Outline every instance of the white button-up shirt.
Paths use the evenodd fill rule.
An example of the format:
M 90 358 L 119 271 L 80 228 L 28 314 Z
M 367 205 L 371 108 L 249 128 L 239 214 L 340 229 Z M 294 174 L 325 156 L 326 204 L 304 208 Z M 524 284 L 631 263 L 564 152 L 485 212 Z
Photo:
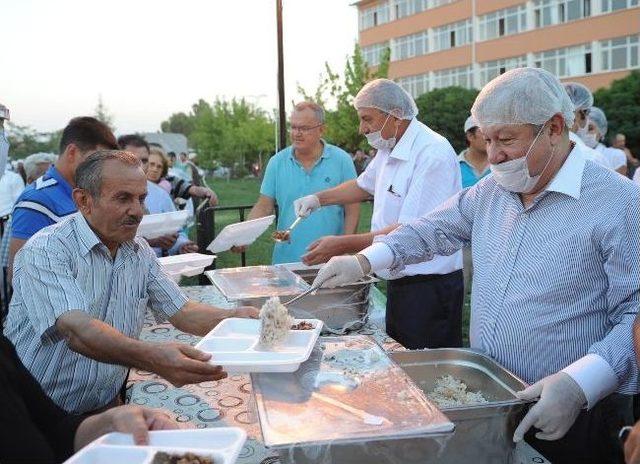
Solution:
M 414 118 L 392 151 L 380 150 L 357 180 L 358 186 L 374 196 L 374 206 L 370 230 L 375 231 L 397 223 L 405 224 L 433 210 L 447 199 L 461 190 L 461 176 L 455 151 L 446 139 Z M 379 276 L 386 279 L 395 279 L 406 276 L 432 274 L 447 274 L 462 268 L 462 253 L 458 252 L 448 256 L 439 256 L 428 262 L 406 266 L 400 273 L 392 275 L 387 271 L 378 272 Z

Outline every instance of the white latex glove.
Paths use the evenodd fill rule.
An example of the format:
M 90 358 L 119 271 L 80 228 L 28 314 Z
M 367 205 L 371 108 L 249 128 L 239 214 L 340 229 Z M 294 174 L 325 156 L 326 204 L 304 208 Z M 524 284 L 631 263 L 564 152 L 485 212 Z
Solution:
M 521 441 L 527 431 L 533 426 L 540 430 L 535 436 L 542 440 L 556 440 L 562 438 L 574 423 L 581 410 L 586 403 L 586 398 L 584 392 L 572 377 L 562 371 L 542 379 L 526 389 L 515 394 L 520 400 L 530 400 L 540 397 L 539 401 L 532 407 L 515 430 L 513 440 L 517 442 Z
M 330 259 L 319 271 L 312 285 L 313 286 L 321 284 L 322 287 L 331 288 L 341 285 L 355 282 L 362 278 L 366 273 L 357 256 L 338 256 Z
M 320 208 L 320 201 L 316 195 L 308 195 L 295 200 L 293 204 L 295 213 L 297 217 L 307 218 L 311 213 Z

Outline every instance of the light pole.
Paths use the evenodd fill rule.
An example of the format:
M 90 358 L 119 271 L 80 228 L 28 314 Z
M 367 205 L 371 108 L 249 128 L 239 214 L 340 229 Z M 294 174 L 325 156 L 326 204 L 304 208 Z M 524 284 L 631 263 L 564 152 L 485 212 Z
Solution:
M 284 149 L 286 144 L 286 116 L 285 103 L 284 80 L 283 47 L 282 9 L 282 0 L 276 0 L 277 32 L 278 75 L 277 77 L 278 83 L 278 128 L 277 151 Z

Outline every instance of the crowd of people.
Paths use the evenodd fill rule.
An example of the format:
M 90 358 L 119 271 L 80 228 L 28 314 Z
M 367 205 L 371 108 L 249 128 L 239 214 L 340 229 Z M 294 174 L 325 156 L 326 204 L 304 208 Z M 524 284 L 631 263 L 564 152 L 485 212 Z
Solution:
M 272 263 L 299 262 L 321 266 L 315 285 L 331 287 L 356 281 L 371 272 L 387 281 L 386 333 L 409 349 L 461 347 L 465 294 L 471 294 L 470 343 L 532 385 L 517 395 L 524 400 L 538 399 L 515 429 L 514 442 L 524 439 L 553 462 L 640 463 L 640 426 L 634 427 L 622 451 L 616 434 L 639 418 L 631 396 L 640 392 L 640 323 L 636 322 L 640 301 L 640 169 L 630 178 L 638 162 L 617 133 L 606 147 L 607 121 L 588 88 L 578 83 L 560 83 L 556 77 L 541 69 L 522 68 L 504 73 L 482 89 L 459 132 L 467 147 L 457 155 L 450 142 L 417 119 L 418 110 L 411 96 L 392 80 L 377 79 L 366 84 L 354 99 L 361 132 L 372 149 L 351 155 L 326 141 L 324 110 L 313 102 L 298 102 L 290 116 L 291 145 L 270 158 L 249 220 L 279 212 L 277 229 L 286 229 L 299 217 L 304 218 L 288 240 L 274 245 Z M 183 331 L 202 336 L 225 317 L 257 317 L 257 309 L 243 306 L 232 312 L 192 301 L 161 270 L 156 257 L 199 250 L 183 231 L 149 240 L 135 235 L 143 215 L 173 211 L 190 200 L 218 203 L 216 194 L 202 183 L 197 168 L 187 155 L 173 156 L 135 133 L 116 138 L 108 126 L 91 117 L 77 117 L 63 129 L 58 157 L 37 153 L 24 160 L 25 181 L 9 170 L 0 181 L 0 199 L 9 218 L 2 241 L 3 261 L 13 292 L 0 343 L 3 368 L 0 372 L 0 422 L 9 433 L 0 434 L 0 462 L 15 462 L 28 442 L 36 462 L 58 462 L 101 433 L 114 429 L 134 433 L 138 443 L 144 443 L 147 430 L 177 427 L 161 412 L 123 405 L 123 390 L 129 366 L 155 373 L 178 385 L 225 378 L 226 372 L 208 362 L 210 356 L 187 345 L 139 341 L 145 311 Z M 357 233 L 361 202 L 373 199 L 370 233 Z

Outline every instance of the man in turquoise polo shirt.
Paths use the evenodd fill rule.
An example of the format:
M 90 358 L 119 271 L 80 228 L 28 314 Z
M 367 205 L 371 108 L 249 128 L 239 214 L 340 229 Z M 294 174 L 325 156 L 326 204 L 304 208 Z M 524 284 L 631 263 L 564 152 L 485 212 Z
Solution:
M 303 102 L 296 105 L 290 119 L 292 145 L 275 154 L 268 162 L 260 191 L 260 196 L 249 215 L 249 220 L 273 214 L 276 203 L 279 207 L 278 230 L 287 229 L 296 218 L 292 202 L 301 197 L 336 186 L 348 180 L 356 179 L 356 172 L 351 158 L 345 151 L 322 140 L 324 129 L 324 110 L 318 105 L 311 102 Z M 356 230 L 359 217 L 359 203 L 328 207 L 305 219 L 292 231 L 290 242 L 275 243 L 272 264 L 298 262 L 307 251 L 307 247 L 316 240 L 327 235 L 353 234 Z M 236 247 L 233 251 L 242 251 L 244 247 Z

